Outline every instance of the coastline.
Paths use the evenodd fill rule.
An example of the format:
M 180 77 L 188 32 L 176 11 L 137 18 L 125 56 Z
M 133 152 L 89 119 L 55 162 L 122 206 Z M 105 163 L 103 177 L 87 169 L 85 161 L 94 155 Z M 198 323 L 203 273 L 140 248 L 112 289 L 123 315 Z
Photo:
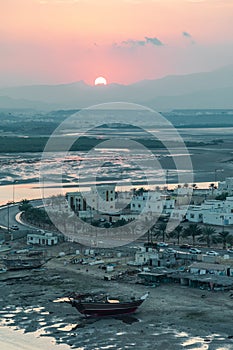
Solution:
M 45 338 L 39 337 L 35 334 L 25 334 L 20 330 L 9 327 L 0 326 L 0 348 L 3 350 L 39 350 L 43 349 L 50 350 L 69 350 L 70 346 L 63 344 L 60 345 L 56 344 L 53 338 Z
M 43 198 L 43 195 L 45 195 L 44 199 L 45 198 L 53 195 L 57 195 L 61 194 L 65 195 L 66 192 L 74 192 L 79 190 L 81 188 L 76 184 L 66 184 L 62 187 L 58 184 L 53 183 L 49 184 L 45 184 L 44 190 L 39 182 L 28 182 L 26 183 L 20 183 L 14 184 L 14 193 L 15 202 L 19 202 L 23 199 L 33 200 Z M 13 185 L 6 184 L 8 185 L 0 185 L 1 194 L 0 205 L 5 205 L 9 200 L 9 193 L 11 194 L 13 191 Z M 201 182 L 196 182 L 197 187 L 200 189 L 208 189 L 210 184 L 215 182 L 213 181 Z M 132 188 L 138 188 L 143 187 L 147 189 L 150 186 L 138 185 L 126 186 L 120 187 L 120 190 L 128 190 Z M 166 186 L 170 189 L 173 189 L 179 184 L 175 183 L 174 184 L 171 183 Z M 158 186 L 164 187 L 164 184 L 158 184 L 151 186 L 153 191 Z M 84 186 L 81 190 L 89 190 L 91 186 Z M 192 186 L 192 184 L 189 185 Z

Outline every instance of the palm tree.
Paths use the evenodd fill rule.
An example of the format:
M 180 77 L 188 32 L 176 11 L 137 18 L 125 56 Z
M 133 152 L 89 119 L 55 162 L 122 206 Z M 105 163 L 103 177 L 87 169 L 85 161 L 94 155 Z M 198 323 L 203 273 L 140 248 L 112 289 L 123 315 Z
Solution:
M 22 211 L 26 211 L 31 208 L 32 208 L 32 206 L 29 201 L 30 200 L 24 199 L 20 202 L 19 206 L 19 210 Z
M 209 187 L 211 190 L 211 194 L 213 197 L 213 193 L 214 189 L 216 189 L 217 188 L 214 183 L 211 183 L 209 186 Z
M 156 231 L 158 232 L 154 235 L 158 237 L 161 236 L 162 236 L 162 241 L 165 242 L 166 234 L 166 232 L 167 224 L 163 222 L 159 223 L 156 227 Z
M 195 244 L 195 238 L 196 236 L 200 236 L 202 232 L 201 228 L 195 223 L 193 224 L 189 224 L 189 226 L 185 228 L 183 235 L 187 237 L 188 236 L 192 236 L 193 244 L 194 246 Z
M 171 232 L 171 236 L 177 239 L 177 243 L 179 246 L 180 242 L 180 238 L 182 234 L 183 228 L 181 225 L 179 225 Z
M 229 231 L 221 231 L 223 232 L 219 232 L 220 237 L 220 241 L 221 241 L 223 245 L 222 248 L 225 249 L 226 249 L 227 244 L 228 244 L 232 245 L 233 243 L 233 237 Z
M 151 244 L 153 244 L 153 229 L 152 228 L 148 230 L 147 233 L 147 241 L 148 245 Z
M 204 226 L 206 227 L 202 228 L 202 234 L 199 238 L 198 240 L 201 242 L 206 242 L 208 247 L 210 247 L 212 240 L 213 237 L 216 233 L 216 231 L 213 227 L 209 226 Z
M 149 191 L 142 187 L 138 189 L 134 189 L 134 195 L 136 195 L 141 196 L 144 192 L 148 192 Z

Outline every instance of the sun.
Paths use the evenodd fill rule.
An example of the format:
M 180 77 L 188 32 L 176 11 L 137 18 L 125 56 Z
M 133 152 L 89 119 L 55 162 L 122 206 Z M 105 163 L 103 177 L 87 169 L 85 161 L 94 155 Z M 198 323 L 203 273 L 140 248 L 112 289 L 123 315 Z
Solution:
M 95 86 L 100 85 L 107 85 L 107 82 L 105 78 L 101 76 L 99 78 L 98 76 L 95 80 L 94 84 Z

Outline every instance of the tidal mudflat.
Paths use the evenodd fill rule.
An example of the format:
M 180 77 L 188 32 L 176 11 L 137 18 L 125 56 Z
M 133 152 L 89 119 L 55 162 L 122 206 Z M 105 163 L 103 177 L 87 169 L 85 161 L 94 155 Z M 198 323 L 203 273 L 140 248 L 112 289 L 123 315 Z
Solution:
M 58 344 L 66 345 L 75 349 L 91 350 L 96 349 L 164 349 L 168 350 L 179 349 L 233 349 L 232 319 L 233 315 L 232 304 L 232 292 L 213 292 L 196 289 L 173 284 L 162 284 L 158 287 L 152 288 L 140 285 L 120 282 L 106 281 L 98 274 L 98 267 L 93 267 L 86 272 L 86 267 L 79 268 L 73 265 L 65 265 L 59 260 L 49 262 L 46 269 L 31 272 L 20 279 L 10 279 L 0 282 L 0 288 L 1 326 L 22 331 L 35 337 L 48 337 L 47 342 L 52 346 L 51 338 Z M 130 316 L 111 318 L 84 318 L 70 304 L 56 301 L 74 291 L 91 291 L 105 290 L 112 294 L 141 295 L 149 288 L 150 296 L 135 314 Z M 8 344 L 9 339 L 2 336 L 0 341 L 4 344 Z M 27 337 L 22 340 L 19 336 L 18 341 L 23 343 Z M 18 331 L 13 332 L 17 338 Z M 21 349 L 28 349 L 22 345 Z M 35 346 L 39 344 L 39 339 Z

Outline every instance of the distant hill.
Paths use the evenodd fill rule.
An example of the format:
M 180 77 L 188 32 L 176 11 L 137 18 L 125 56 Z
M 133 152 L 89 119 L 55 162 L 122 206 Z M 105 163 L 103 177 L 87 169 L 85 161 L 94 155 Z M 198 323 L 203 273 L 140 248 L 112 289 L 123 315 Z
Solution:
M 35 101 L 17 98 L 12 98 L 8 96 L 0 96 L 0 109 L 7 109 L 11 108 L 14 109 L 30 109 L 34 110 L 41 109 L 49 109 L 52 107 L 46 103 L 39 101 Z
M 208 108 L 219 109 L 233 109 L 233 85 L 226 88 L 219 88 L 215 89 L 198 91 L 190 94 L 186 94 L 177 96 L 161 96 L 149 101 L 144 101 L 145 105 L 155 109 L 161 109 L 159 110 L 170 109 L 204 109 Z
M 82 81 L 69 84 L 53 85 L 39 85 L 27 86 L 4 88 L 0 89 L 0 108 L 14 108 L 18 107 L 47 109 L 62 108 L 79 108 L 91 106 L 97 104 L 116 101 L 122 101 L 143 104 L 158 109 L 189 108 L 233 108 L 233 65 L 210 72 L 205 72 L 193 74 L 168 76 L 161 79 L 141 81 L 130 85 L 110 84 L 106 86 L 89 86 Z

